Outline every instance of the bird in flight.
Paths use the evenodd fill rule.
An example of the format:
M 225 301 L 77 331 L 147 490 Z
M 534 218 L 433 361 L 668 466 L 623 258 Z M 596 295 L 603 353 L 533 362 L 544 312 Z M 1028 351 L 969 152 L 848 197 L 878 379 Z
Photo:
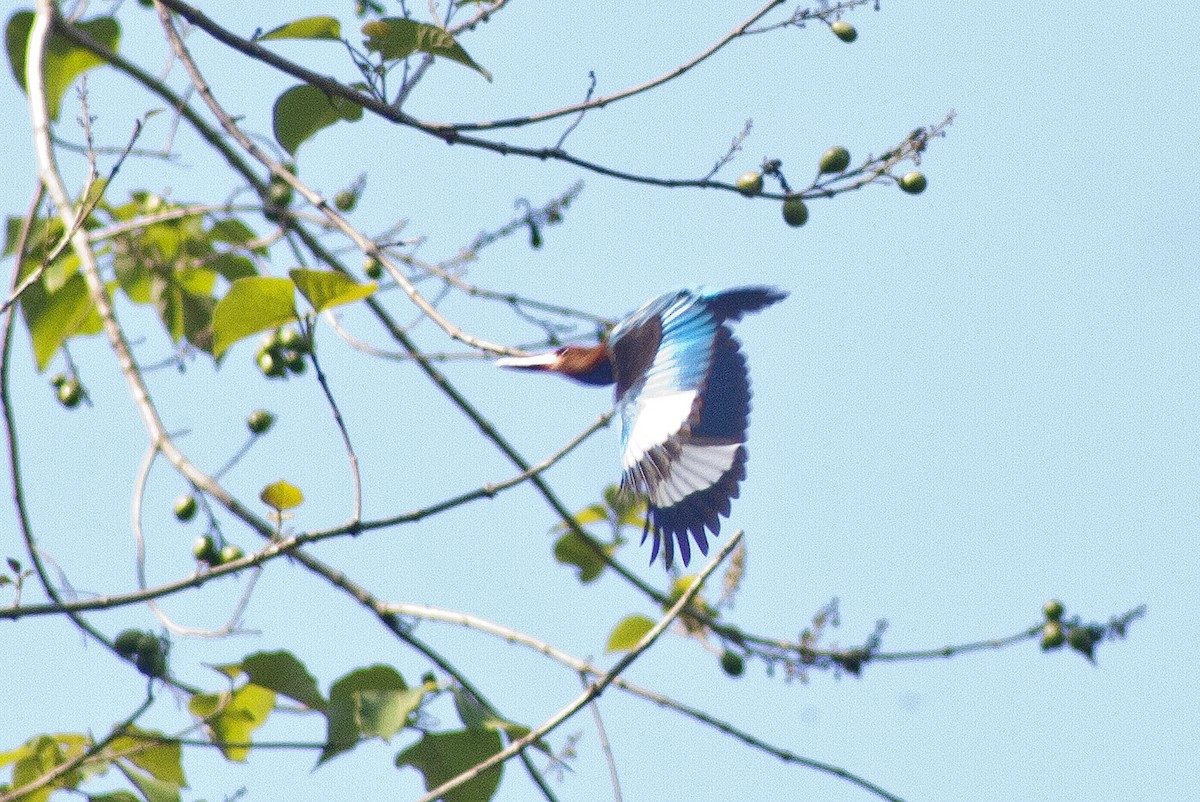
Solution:
M 788 294 L 772 287 L 750 286 L 714 291 L 687 288 L 658 296 L 617 324 L 604 342 L 594 346 L 568 345 L 540 355 L 500 358 L 496 364 L 503 367 L 557 372 L 589 385 L 615 385 L 615 403 L 622 422 L 622 489 L 645 496 L 648 507 L 643 539 L 653 534 L 651 564 L 663 550 L 666 568 L 672 567 L 676 544 L 684 566 L 690 561 L 692 538 L 702 555 L 708 553 L 707 531 L 719 535 L 721 517 L 727 517 L 745 474 L 747 429 L 751 395 L 746 361 L 728 324 L 782 300 Z

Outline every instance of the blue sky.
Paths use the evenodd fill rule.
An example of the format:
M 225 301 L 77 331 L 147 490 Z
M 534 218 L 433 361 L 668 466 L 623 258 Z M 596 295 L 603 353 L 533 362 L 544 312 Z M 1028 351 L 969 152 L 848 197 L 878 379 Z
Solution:
M 826 146 L 878 153 L 954 108 L 959 117 L 922 164 L 930 188 L 917 199 L 883 186 L 812 204 L 807 227 L 785 228 L 774 204 L 715 192 L 645 188 L 546 164 L 449 147 L 373 121 L 330 128 L 301 149 L 300 177 L 329 194 L 367 172 L 367 192 L 352 221 L 370 233 L 405 218 L 425 257 L 439 259 L 512 216 L 514 198 L 547 199 L 582 177 L 584 192 L 536 253 L 519 236 L 485 251 L 470 280 L 616 317 L 674 285 L 773 283 L 792 297 L 738 325 L 755 384 L 748 477 L 728 527 L 746 529 L 750 569 L 732 619 L 751 631 L 792 638 L 831 596 L 842 602 L 837 644 L 856 644 L 886 617 L 885 649 L 921 649 L 1013 633 L 1034 623 L 1051 595 L 1090 620 L 1149 605 L 1127 642 L 1102 645 L 1095 668 L 1074 654 L 1041 655 L 1035 644 L 945 661 L 871 665 L 860 680 L 817 675 L 789 684 L 753 664 L 740 682 L 723 676 L 709 652 L 673 637 L 633 665 L 629 679 L 706 709 L 795 752 L 853 770 L 908 800 L 1187 799 L 1200 789 L 1180 762 L 1200 723 L 1188 653 L 1199 566 L 1200 378 L 1196 111 L 1200 80 L 1189 38 L 1200 12 L 1183 6 L 1146 21 L 1088 6 L 887 2 L 851 17 L 861 35 L 848 47 L 819 26 L 746 38 L 665 89 L 587 115 L 566 146 L 590 160 L 663 177 L 702 176 L 749 117 L 755 126 L 726 179 L 773 156 L 803 184 Z M 611 576 L 582 590 L 549 556 L 554 515 L 529 488 L 413 525 L 315 549 L 383 597 L 481 613 L 604 664 L 603 641 L 620 616 L 654 610 Z M 581 99 L 592 69 L 602 94 L 650 78 L 700 51 L 753 9 L 614 3 L 564 15 L 560 4 L 516 3 L 462 43 L 496 80 L 442 63 L 408 110 L 435 120 L 485 119 L 554 107 Z M 134 583 L 129 497 L 146 438 L 101 340 L 72 346 L 96 405 L 68 414 L 33 369 L 24 335 L 16 340 L 13 380 L 32 510 L 45 547 L 81 591 L 119 592 Z M 314 381 L 264 382 L 247 343 L 234 349 L 218 373 L 199 361 L 183 376 L 161 371 L 150 378 L 167 424 L 201 465 L 214 470 L 241 442 L 244 414 L 259 405 L 279 413 L 280 425 L 228 478 L 246 497 L 283 475 L 307 492 L 295 526 L 319 529 L 348 515 L 346 464 Z M 404 511 L 513 472 L 408 364 L 366 358 L 324 331 L 322 358 L 359 449 L 368 517 Z M 870 799 L 846 783 L 780 762 L 638 700 L 609 693 L 601 705 L 627 799 Z M 389 662 L 413 679 L 428 667 L 297 566 L 278 563 L 261 580 L 243 621 L 256 635 L 176 643 L 172 663 L 188 681 L 216 684 L 203 665 L 287 645 L 306 661 L 323 687 L 355 666 Z M 0 751 L 37 732 L 103 730 L 138 704 L 141 678 L 57 620 L 4 624 L 8 666 L 0 696 Z M 308 757 L 257 753 L 245 768 L 199 753 L 186 761 L 196 798 L 219 799 L 244 785 L 255 799 L 331 796 L 353 781 L 364 797 L 414 798 L 420 778 L 389 766 L 399 743 L 369 745 L 310 774 Z M 609 394 L 551 378 L 500 372 L 481 362 L 452 362 L 445 371 L 531 460 L 549 455 L 608 408 Z M 419 632 L 472 674 L 510 716 L 535 725 L 578 692 L 577 678 L 535 656 L 465 631 L 424 624 Z M 217 47 L 197 31 L 189 40 L 215 91 L 250 128 L 269 135 L 271 99 L 293 82 Z M 128 161 L 119 188 L 154 187 L 180 200 L 224 199 L 236 181 L 179 135 L 179 162 Z M 187 574 L 192 532 L 172 523 L 168 506 L 184 483 L 159 466 L 147 492 L 151 582 Z M 571 507 L 582 507 L 618 476 L 617 432 L 595 436 L 547 476 Z M 35 181 L 23 97 L 7 75 L 0 83 L 0 108 L 13 110 L 0 138 L 8 157 L 0 210 L 22 214 Z M 123 143 L 132 120 L 156 104 L 110 73 L 88 79 L 100 140 Z M 580 733 L 575 771 L 556 789 L 564 800 L 602 798 L 608 777 L 590 721 L 582 716 L 558 734 Z M 219 626 L 241 587 L 226 579 L 166 605 L 190 626 Z M 476 302 L 454 299 L 444 310 L 487 339 L 522 342 L 533 329 Z M 244 34 L 330 7 L 303 3 L 288 12 L 217 2 L 205 10 Z M 151 15 L 126 2 L 123 49 L 156 70 L 165 61 Z M 280 51 L 348 80 L 336 45 L 279 44 Z M 124 310 L 148 362 L 169 353 L 142 311 Z M 148 611 L 129 609 L 91 617 L 104 631 L 157 626 Z M 178 730 L 187 714 L 164 693 L 148 725 Z M 272 722 L 262 737 L 320 739 L 317 725 Z M 0 512 L 0 552 L 20 555 L 12 511 Z M 509 141 L 553 145 L 563 126 L 512 132 Z M 528 780 L 511 767 L 499 799 L 529 799 Z M 632 545 L 621 556 L 645 578 L 662 577 Z M 354 334 L 383 345 L 364 317 L 346 313 Z M 163 142 L 166 114 L 151 120 L 143 144 Z M 253 537 L 227 523 L 227 535 L 250 550 Z M 412 315 L 396 292 L 387 299 L 402 320 Z M 424 328 L 429 348 L 447 346 Z

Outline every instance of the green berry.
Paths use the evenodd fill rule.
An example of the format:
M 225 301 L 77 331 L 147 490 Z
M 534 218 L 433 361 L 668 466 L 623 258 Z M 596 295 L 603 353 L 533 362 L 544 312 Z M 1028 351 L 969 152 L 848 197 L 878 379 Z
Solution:
M 1050 599 L 1043 606 L 1043 612 L 1047 621 L 1060 621 L 1065 611 L 1063 603 L 1057 599 Z
M 219 554 L 218 565 L 223 565 L 241 559 L 244 555 L 242 549 L 235 545 L 231 544 L 227 544 L 221 549 Z
M 337 193 L 334 200 L 336 208 L 340 211 L 345 212 L 353 211 L 356 205 L 358 199 L 355 193 L 350 190 L 342 190 Z
M 219 554 L 216 548 L 215 541 L 211 535 L 203 535 L 198 537 L 193 541 L 192 552 L 194 557 L 199 561 L 212 564 L 218 559 Z
M 282 353 L 285 365 L 287 369 L 298 375 L 305 372 L 307 364 L 303 353 L 285 349 Z
M 308 349 L 308 345 L 306 337 L 297 329 L 289 327 L 279 330 L 276 340 L 277 344 L 282 347 L 300 353 L 307 353 Z
M 783 218 L 786 224 L 793 227 L 798 227 L 802 226 L 807 222 L 808 216 L 808 211 L 807 207 L 799 195 L 789 195 L 785 200 L 782 207 Z
M 1057 621 L 1050 621 L 1042 628 L 1041 646 L 1042 650 L 1047 651 L 1059 648 L 1066 642 L 1066 636 L 1063 630 L 1061 623 Z
M 912 171 L 905 174 L 899 181 L 900 189 L 906 193 L 915 195 L 919 194 L 925 190 L 927 186 L 927 179 L 923 174 L 917 171 Z
M 752 196 L 759 194 L 763 189 L 764 182 L 762 174 L 757 171 L 749 171 L 739 176 L 735 183 L 736 187 L 743 195 Z
M 132 659 L 138 649 L 142 637 L 145 633 L 136 629 L 127 629 L 120 632 L 116 637 L 114 641 L 114 647 L 116 652 L 127 659 Z
M 82 385 L 77 379 L 69 378 L 57 387 L 56 395 L 59 401 L 65 408 L 72 409 L 78 406 L 82 400 L 84 394 Z
M 268 184 L 267 197 L 268 202 L 273 206 L 283 208 L 290 205 L 294 197 L 294 191 L 291 185 L 281 178 L 277 176 L 273 176 Z
M 850 43 L 856 40 L 857 36 L 857 32 L 853 25 L 843 20 L 837 20 L 830 25 L 831 30 L 842 42 Z
M 173 510 L 175 516 L 179 521 L 184 522 L 190 521 L 195 515 L 197 510 L 197 501 L 193 495 L 188 494 L 178 497 L 175 502 Z
M 721 654 L 720 663 L 722 668 L 726 674 L 732 677 L 736 677 L 740 676 L 744 673 L 745 667 L 744 659 L 738 654 L 731 650 L 727 649 Z
M 1099 639 L 1096 633 L 1089 627 L 1078 626 L 1071 627 L 1067 635 L 1067 643 L 1073 649 L 1081 653 L 1090 660 L 1094 660 L 1094 648 L 1095 644 Z
M 839 146 L 834 146 L 825 151 L 819 161 L 819 172 L 822 174 L 831 174 L 843 172 L 849 166 L 850 160 L 850 153 L 846 148 Z
M 275 355 L 270 351 L 260 351 L 257 356 L 256 362 L 261 372 L 268 378 L 277 378 L 285 375 L 285 366 L 281 359 L 277 359 Z
M 378 260 L 370 256 L 366 256 L 363 261 L 363 269 L 366 276 L 373 280 L 379 280 L 383 275 L 383 266 Z
M 247 419 L 247 425 L 252 434 L 259 435 L 263 434 L 269 430 L 275 421 L 275 416 L 267 410 L 259 409 L 251 413 Z

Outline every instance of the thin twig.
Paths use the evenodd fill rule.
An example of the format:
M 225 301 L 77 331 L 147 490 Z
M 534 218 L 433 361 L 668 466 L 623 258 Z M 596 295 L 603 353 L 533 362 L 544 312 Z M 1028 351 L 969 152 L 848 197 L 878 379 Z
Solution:
M 543 737 L 572 716 L 584 706 L 601 695 L 606 688 L 633 662 L 651 646 L 668 626 L 688 607 L 699 592 L 707 578 L 741 540 L 743 533 L 739 530 L 730 538 L 697 576 L 690 586 L 659 620 L 639 641 L 635 646 L 621 657 L 612 668 L 593 683 L 577 698 L 565 706 L 539 726 L 523 736 L 512 741 L 506 748 L 426 793 L 417 802 L 432 802 L 491 768 L 505 761 Z

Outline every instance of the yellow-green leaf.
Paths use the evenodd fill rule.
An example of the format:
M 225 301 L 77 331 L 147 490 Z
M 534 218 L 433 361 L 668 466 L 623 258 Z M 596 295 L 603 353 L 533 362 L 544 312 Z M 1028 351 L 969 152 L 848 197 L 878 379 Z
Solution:
M 368 50 L 380 53 L 385 60 L 399 60 L 418 52 L 444 57 L 474 69 L 491 82 L 492 75 L 472 59 L 450 33 L 440 27 L 403 18 L 388 17 L 366 22 L 362 27 L 362 33 L 368 37 L 364 43 Z
M 129 752 L 124 758 L 160 781 L 171 784 L 177 788 L 187 786 L 181 763 L 181 744 L 168 742 L 161 732 L 146 731 L 130 726 L 125 729 L 124 733 L 113 740 L 110 747 L 114 752 Z
M 76 272 L 55 293 L 48 292 L 40 281 L 36 281 L 25 290 L 21 297 L 21 308 L 30 337 L 38 370 L 44 370 L 66 340 L 74 335 L 93 334 L 101 330 L 101 324 L 82 275 Z
M 139 771 L 124 761 L 118 760 L 115 765 L 138 790 L 147 802 L 180 802 L 180 785 L 164 781 L 152 775 Z
M 294 295 L 294 285 L 290 279 L 258 276 L 252 276 L 235 280 L 224 297 L 218 302 L 212 314 L 213 336 L 213 356 L 219 358 L 234 342 L 262 331 L 275 328 L 297 319 Z
M 648 632 L 652 629 L 656 622 L 643 615 L 635 614 L 622 619 L 611 632 L 606 647 L 607 652 L 627 651 L 634 648 Z
M 222 752 L 229 761 L 244 762 L 250 750 L 249 746 L 228 744 L 250 743 L 252 732 L 262 726 L 275 705 L 275 692 L 253 684 L 247 684 L 232 692 L 226 691 L 219 694 L 196 694 L 188 702 L 189 711 L 195 716 L 206 721 L 211 731 L 213 742 L 219 745 Z
M 276 99 L 273 111 L 273 129 L 276 140 L 293 156 L 300 145 L 320 130 L 341 120 L 354 121 L 361 119 L 363 112 L 362 107 L 340 96 L 332 96 L 311 85 L 303 84 L 287 90 Z
M 278 27 L 261 36 L 258 40 L 293 39 L 316 39 L 341 40 L 340 23 L 336 18 L 328 16 L 314 16 L 296 20 Z
M 44 63 L 44 80 L 50 117 L 58 120 L 63 95 L 83 72 L 106 63 L 99 57 L 73 43 L 54 31 L 49 40 Z M 25 67 L 28 38 L 34 17 L 31 11 L 19 11 L 10 17 L 6 30 L 6 44 L 10 65 L 17 82 L 25 89 Z M 114 17 L 99 17 L 77 24 L 78 29 L 113 52 L 119 48 L 120 28 Z
M 337 271 L 319 271 L 303 269 L 294 269 L 288 272 L 296 287 L 317 312 L 336 306 L 354 302 L 370 296 L 377 289 L 377 285 L 372 282 L 361 284 L 345 274 Z
M 264 503 L 280 512 L 297 507 L 303 502 L 304 498 L 300 489 L 285 481 L 280 480 L 264 488 L 260 494 L 260 498 Z
M 600 576 L 607 565 L 599 553 L 574 531 L 568 531 L 555 542 L 553 552 L 555 559 L 561 563 L 575 566 L 578 570 L 578 579 L 583 585 L 592 582 Z M 612 554 L 613 546 L 603 544 L 602 548 L 605 553 Z

